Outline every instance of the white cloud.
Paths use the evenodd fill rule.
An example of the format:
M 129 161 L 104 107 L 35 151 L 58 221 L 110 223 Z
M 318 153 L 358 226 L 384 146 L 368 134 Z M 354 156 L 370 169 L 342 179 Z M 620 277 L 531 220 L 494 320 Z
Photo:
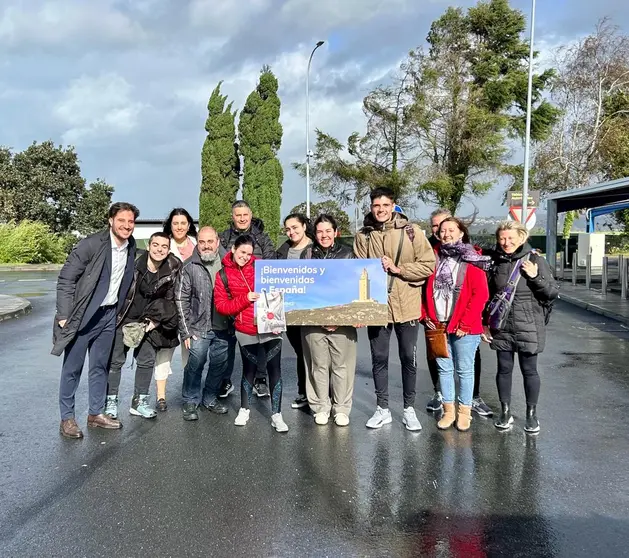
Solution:
M 189 6 L 188 11 L 190 23 L 194 26 L 203 27 L 209 31 L 213 31 L 221 36 L 227 36 L 246 26 L 253 16 L 264 11 L 271 6 L 271 0 L 247 0 L 243 2 L 238 2 L 234 0 L 193 0 Z
M 59 0 L 55 1 L 39 2 L 28 1 L 6 7 L 0 17 L 0 42 L 12 47 L 55 46 L 71 46 L 73 41 L 87 39 L 91 42 L 109 43 L 114 45 L 134 43 L 146 36 L 140 25 L 112 7 L 105 0 Z
M 140 113 L 146 108 L 145 104 L 133 101 L 131 97 L 132 87 L 123 77 L 114 73 L 107 73 L 95 77 L 83 76 L 73 81 L 65 92 L 62 99 L 54 109 L 55 115 L 68 127 L 62 135 L 64 143 L 76 144 L 96 136 L 112 136 L 128 133 L 136 127 Z

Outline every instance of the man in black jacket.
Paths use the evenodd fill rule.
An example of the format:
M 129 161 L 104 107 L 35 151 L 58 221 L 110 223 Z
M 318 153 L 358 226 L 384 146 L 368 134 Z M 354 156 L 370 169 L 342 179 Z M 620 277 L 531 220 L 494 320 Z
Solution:
M 119 202 L 112 205 L 109 211 L 109 229 L 89 236 L 79 242 L 68 257 L 58 277 L 56 313 L 53 328 L 53 354 L 57 356 L 64 354 L 59 393 L 61 419 L 60 432 L 66 438 L 82 438 L 83 434 L 75 419 L 75 394 L 78 387 L 87 351 L 89 350 L 89 403 L 88 426 L 110 429 L 121 428 L 120 422 L 107 416 L 103 412 L 105 405 L 108 374 L 108 364 L 114 338 L 117 312 L 121 309 L 133 279 L 135 252 L 135 242 L 132 235 L 139 210 L 129 203 Z
M 253 255 L 259 259 L 276 259 L 276 252 L 274 243 L 264 231 L 264 224 L 262 220 L 253 217 L 251 208 L 245 200 L 238 200 L 232 206 L 232 224 L 230 228 L 220 233 L 220 243 L 226 251 L 230 251 L 239 235 L 250 234 L 254 240 L 254 246 Z M 260 397 L 269 397 L 269 392 L 266 382 L 266 372 L 261 365 L 258 370 L 254 383 L 254 392 Z M 221 397 L 226 397 L 232 389 L 231 378 L 235 356 L 235 348 L 230 350 L 228 366 L 221 393 Z
M 129 348 L 133 348 L 136 365 L 134 394 L 129 414 L 146 418 L 154 418 L 157 414 L 150 404 L 148 394 L 154 367 L 157 350 L 163 348 L 173 348 L 178 345 L 178 316 L 174 298 L 174 284 L 181 265 L 181 261 L 170 252 L 170 237 L 162 232 L 156 232 L 149 238 L 148 249 L 136 262 L 133 285 L 126 298 L 124 306 L 117 319 L 117 326 L 110 366 L 105 414 L 113 418 L 118 418 L 118 397 L 121 374 Z M 124 339 L 133 335 L 124 333 L 127 324 L 134 324 L 136 339 Z

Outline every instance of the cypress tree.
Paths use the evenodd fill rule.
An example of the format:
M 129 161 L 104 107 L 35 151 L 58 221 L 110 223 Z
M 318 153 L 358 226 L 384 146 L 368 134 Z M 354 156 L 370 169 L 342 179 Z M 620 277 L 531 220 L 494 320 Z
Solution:
M 282 127 L 279 121 L 281 104 L 278 95 L 278 81 L 268 66 L 263 66 L 257 88 L 250 94 L 240 115 L 239 128 L 240 151 L 244 159 L 243 197 L 251 206 L 254 215 L 264 221 L 266 231 L 275 243 L 280 231 L 280 212 L 283 176 L 283 170 L 277 156 L 282 140 Z
M 239 188 L 240 163 L 237 145 L 235 139 L 235 123 L 236 111 L 232 112 L 232 102 L 226 106 L 227 97 L 220 93 L 221 81 L 212 93 L 208 103 L 208 116 L 205 126 L 207 134 L 202 150 L 201 163 L 202 178 L 199 205 L 199 218 L 200 226 L 212 225 L 219 232 L 228 228 L 231 222 L 231 205 L 235 201 Z

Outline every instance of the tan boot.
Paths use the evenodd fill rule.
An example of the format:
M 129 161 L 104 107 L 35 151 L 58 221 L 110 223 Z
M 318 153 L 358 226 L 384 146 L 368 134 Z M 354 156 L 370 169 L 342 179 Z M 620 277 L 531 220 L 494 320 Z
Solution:
M 443 402 L 443 414 L 442 418 L 438 421 L 437 426 L 440 429 L 444 430 L 450 428 L 454 424 L 455 420 L 455 403 L 449 403 Z
M 471 413 L 471 406 L 459 404 L 458 408 L 457 421 L 456 427 L 460 431 L 466 431 L 470 429 L 472 420 Z

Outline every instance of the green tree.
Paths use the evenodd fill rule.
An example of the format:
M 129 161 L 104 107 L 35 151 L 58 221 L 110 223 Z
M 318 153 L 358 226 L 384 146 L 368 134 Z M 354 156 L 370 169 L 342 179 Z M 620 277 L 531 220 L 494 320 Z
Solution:
M 103 229 L 108 225 L 108 210 L 112 202 L 112 196 L 115 189 L 100 178 L 94 182 L 90 184 L 88 189 L 86 189 L 79 202 L 73 224 L 73 228 L 83 235 L 88 235 Z
M 201 165 L 202 177 L 199 204 L 199 221 L 201 226 L 211 225 L 216 228 L 219 232 L 229 227 L 231 220 L 231 206 L 236 199 L 239 187 L 240 173 L 240 161 L 235 136 L 236 132 L 235 123 L 236 111 L 232 112 L 232 103 L 226 104 L 227 96 L 221 95 L 220 89 L 222 82 L 220 82 L 211 94 L 208 104 L 208 116 L 205 126 L 207 134 L 203 147 L 201 157 Z
M 461 8 L 450 8 L 432 25 L 427 38 L 428 49 L 411 52 L 407 64 L 413 77 L 412 89 L 414 101 L 408 112 L 409 123 L 416 135 L 416 144 L 422 162 L 418 184 L 422 200 L 449 208 L 454 214 L 465 196 L 481 196 L 493 187 L 496 176 L 504 172 L 505 160 L 509 153 L 507 140 L 524 136 L 526 108 L 529 47 L 524 37 L 526 22 L 522 13 L 511 8 L 507 0 L 488 0 L 468 9 L 467 14 Z M 532 140 L 544 139 L 558 115 L 556 109 L 542 98 L 542 92 L 550 83 L 554 74 L 551 69 L 533 77 Z
M 48 225 L 53 232 L 64 232 L 72 230 L 79 203 L 85 191 L 85 181 L 82 177 L 77 155 L 72 147 L 63 148 L 55 146 L 51 140 L 41 143 L 35 142 L 22 152 L 14 154 L 4 147 L 0 152 L 0 184 L 2 188 L 0 210 L 0 219 L 7 221 L 14 220 L 18 222 L 24 220 L 39 221 Z
M 311 204 L 311 217 L 312 223 L 320 214 L 327 214 L 333 216 L 337 222 L 339 232 L 344 235 L 351 234 L 351 228 L 350 219 L 348 215 L 341 207 L 337 201 L 333 200 L 328 200 L 322 202 Z M 306 204 L 304 202 L 291 209 L 290 213 L 306 213 Z
M 266 230 L 273 241 L 276 241 L 280 231 L 280 211 L 282 192 L 283 170 L 277 156 L 281 145 L 283 129 L 279 121 L 281 104 L 278 94 L 278 81 L 268 66 L 263 66 L 257 87 L 248 97 L 239 118 L 239 148 L 244 160 L 243 197 L 251 206 L 253 213 L 264 221 Z
M 508 140 L 523 137 L 526 108 L 529 48 L 524 36 L 526 21 L 521 12 L 511 9 L 507 0 L 487 0 L 469 9 L 450 8 L 432 25 L 427 38 L 429 48 L 412 51 L 404 62 L 392 84 L 376 88 L 364 99 L 363 108 L 368 123 L 365 137 L 354 133 L 347 142 L 348 158 L 343 155 L 344 145 L 334 138 L 318 130 L 313 170 L 315 189 L 321 194 L 339 199 L 342 204 L 362 203 L 369 190 L 376 186 L 388 186 L 398 193 L 401 203 L 410 207 L 418 194 L 422 201 L 446 207 L 455 212 L 465 196 L 481 196 L 493 186 L 496 176 L 506 173 L 505 160 L 509 154 Z M 558 115 L 557 111 L 541 94 L 550 84 L 555 72 L 548 70 L 534 77 L 531 138 L 538 140 L 545 138 Z
M 362 204 L 371 189 L 378 187 L 389 187 L 395 192 L 398 200 L 406 206 L 411 206 L 413 197 L 408 195 L 414 174 L 413 167 L 409 160 L 412 156 L 408 128 L 404 126 L 404 112 L 409 103 L 407 82 L 409 72 L 402 71 L 389 86 L 378 86 L 363 99 L 363 113 L 366 119 L 366 133 L 362 136 L 355 132 L 348 137 L 346 146 L 336 139 L 320 130 L 316 130 L 316 142 L 311 167 L 311 178 L 316 192 L 340 200 L 341 205 Z M 305 163 L 292 165 L 305 177 Z M 347 146 L 348 158 L 343 154 Z

